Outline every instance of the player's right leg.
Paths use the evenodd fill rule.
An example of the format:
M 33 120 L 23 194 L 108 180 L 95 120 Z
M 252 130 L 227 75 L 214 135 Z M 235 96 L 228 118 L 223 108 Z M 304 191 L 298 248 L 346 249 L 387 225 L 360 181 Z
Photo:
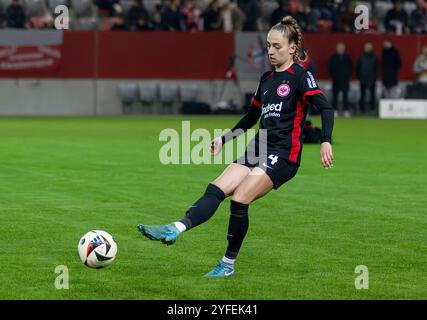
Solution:
M 150 226 L 139 224 L 138 229 L 142 235 L 152 240 L 159 240 L 166 244 L 173 244 L 181 233 L 197 226 L 205 222 L 211 218 L 220 204 L 227 196 L 231 195 L 238 186 L 246 177 L 250 172 L 249 168 L 241 164 L 233 163 L 226 168 L 220 176 L 207 186 L 205 193 L 188 209 L 184 217 L 180 220 L 174 223 L 163 225 Z

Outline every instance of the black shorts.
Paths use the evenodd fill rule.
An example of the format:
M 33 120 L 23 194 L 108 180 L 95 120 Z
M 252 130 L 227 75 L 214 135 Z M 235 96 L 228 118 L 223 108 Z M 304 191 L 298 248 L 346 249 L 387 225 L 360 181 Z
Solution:
M 253 157 L 249 157 L 247 152 L 241 157 L 235 160 L 233 163 L 238 163 L 246 166 L 249 168 L 253 168 L 258 167 L 264 170 L 270 178 L 273 183 L 273 188 L 277 189 L 286 182 L 293 178 L 296 174 L 298 170 L 299 166 L 296 164 L 291 163 L 285 158 L 280 155 L 280 152 L 272 150 L 268 150 L 267 155 L 261 159 L 261 157 L 255 161 Z

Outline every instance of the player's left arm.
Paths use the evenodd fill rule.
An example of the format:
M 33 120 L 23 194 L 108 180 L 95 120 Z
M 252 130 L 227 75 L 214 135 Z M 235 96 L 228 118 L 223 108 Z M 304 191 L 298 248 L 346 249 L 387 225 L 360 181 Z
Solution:
M 327 100 L 320 88 L 318 87 L 317 82 L 309 71 L 305 71 L 303 75 L 300 84 L 302 99 L 308 104 L 312 104 L 319 110 L 321 114 L 322 126 L 321 143 L 320 156 L 323 167 L 327 169 L 332 168 L 334 160 L 332 150 L 331 140 L 334 122 L 334 111 L 331 105 Z

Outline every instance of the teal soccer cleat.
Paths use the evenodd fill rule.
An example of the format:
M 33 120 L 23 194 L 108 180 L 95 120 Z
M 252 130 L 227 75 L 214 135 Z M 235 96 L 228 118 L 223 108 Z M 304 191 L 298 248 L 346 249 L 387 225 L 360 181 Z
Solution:
M 217 265 L 213 270 L 203 276 L 206 278 L 222 278 L 232 276 L 234 273 L 234 265 L 223 262 L 225 261 L 219 260 Z
M 139 224 L 138 229 L 141 234 L 151 240 L 158 240 L 165 244 L 170 245 L 174 244 L 181 232 L 176 228 L 174 224 L 151 226 Z

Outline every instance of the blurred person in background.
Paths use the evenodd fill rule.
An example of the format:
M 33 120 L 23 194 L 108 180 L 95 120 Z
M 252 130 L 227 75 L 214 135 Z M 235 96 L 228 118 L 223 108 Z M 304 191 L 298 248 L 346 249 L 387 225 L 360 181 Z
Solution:
M 243 31 L 258 31 L 260 30 L 259 23 L 260 25 L 261 11 L 261 6 L 258 0 L 238 0 L 238 5 L 244 14 L 246 18 L 244 23 L 243 26 Z
M 362 55 L 358 58 L 356 66 L 356 73 L 357 77 L 360 82 L 360 112 L 365 113 L 366 111 L 365 106 L 366 90 L 368 90 L 370 97 L 370 110 L 371 112 L 375 110 L 376 104 L 375 92 L 376 86 L 376 81 L 378 74 L 379 69 L 378 60 L 374 52 L 373 44 L 370 42 L 366 42 L 364 46 L 364 51 Z
M 203 30 L 206 31 L 219 31 L 221 26 L 220 15 L 219 0 L 212 0 L 205 11 L 202 15 L 203 21 Z
M 388 98 L 392 96 L 390 90 L 398 85 L 398 73 L 402 66 L 402 62 L 401 57 L 399 52 L 393 45 L 391 40 L 386 39 L 383 44 L 381 64 L 382 79 L 383 87 L 383 97 Z
M 340 17 L 342 12 L 346 5 L 349 1 L 337 0 L 331 0 L 330 2 L 330 6 L 331 18 L 333 25 L 333 31 L 336 31 L 336 28 L 338 24 L 338 21 Z
M 339 116 L 339 112 L 343 112 L 344 117 L 350 117 L 350 114 L 348 100 L 348 95 L 353 67 L 352 59 L 348 53 L 346 53 L 346 45 L 342 42 L 338 42 L 336 46 L 336 52 L 330 57 L 328 66 L 328 70 L 332 80 L 332 90 L 333 96 L 332 101 L 332 105 L 335 111 L 335 116 Z M 342 95 L 342 106 L 338 108 L 338 97 L 341 91 Z
M 117 14 L 122 14 L 123 10 L 119 2 L 119 0 L 94 0 L 93 3 L 97 6 L 98 10 L 98 13 L 101 18 L 109 17 L 113 17 Z
M 127 23 L 129 30 L 134 31 L 139 31 L 150 30 L 151 28 L 150 26 L 148 13 L 143 3 L 143 0 L 133 0 L 133 3 L 126 16 Z
M 125 16 L 124 18 L 123 14 L 116 14 L 115 16 L 111 18 L 111 26 L 110 30 L 113 31 L 128 31 L 129 29 L 126 23 Z
M 413 66 L 413 70 L 416 75 L 417 79 L 417 82 L 424 84 L 426 84 L 427 82 L 427 46 L 424 46 L 422 50 L 422 54 L 418 56 L 414 62 Z
M 302 31 L 305 32 L 311 32 L 312 28 L 310 24 L 310 7 L 309 2 L 308 0 L 304 0 L 302 1 L 298 1 L 296 5 L 297 9 L 293 16 L 300 26 Z
M 338 16 L 336 20 L 336 23 L 334 27 L 334 30 L 338 32 L 351 33 L 355 32 L 354 31 L 354 22 L 356 15 L 354 10 L 355 8 L 353 2 L 348 1 L 342 8 L 342 10 Z
M 33 29 L 51 29 L 53 28 L 54 20 L 52 14 L 49 9 L 45 6 L 41 6 L 37 12 L 33 12 L 27 21 L 26 26 L 27 27 Z
M 402 2 L 399 0 L 393 0 L 393 8 L 388 11 L 385 18 L 384 24 L 387 32 L 398 34 L 407 33 L 409 32 L 409 21 L 408 16 L 406 12 L 403 8 Z
M 164 4 L 162 12 L 162 23 L 168 31 L 181 31 L 185 30 L 184 20 L 184 16 L 181 11 L 180 4 L 180 0 L 164 0 Z
M 417 0 L 416 3 L 416 9 L 414 9 L 411 13 L 409 19 L 410 23 L 409 21 L 410 32 L 418 34 L 427 33 L 427 11 L 426 2 L 423 0 Z
M 155 10 L 153 14 L 152 18 L 150 22 L 152 32 L 153 31 L 163 31 L 167 30 L 167 26 L 163 23 L 162 18 L 162 12 L 163 8 L 161 4 L 157 4 L 155 7 Z
M 236 2 L 232 0 L 220 0 L 219 3 L 220 10 L 221 22 L 222 31 L 227 32 L 231 32 L 242 31 L 243 27 L 246 17 L 242 10 L 238 6 Z
M 318 21 L 321 20 L 328 20 L 332 21 L 332 11 L 333 1 L 331 0 L 313 0 L 311 1 L 310 2 L 310 24 L 312 27 L 314 32 L 320 31 L 318 29 Z
M 197 0 L 186 0 L 184 5 L 182 9 L 182 13 L 184 17 L 185 30 L 188 31 L 192 32 L 201 31 L 202 29 L 202 10 L 198 7 Z
M 7 7 L 5 15 L 6 19 L 6 24 L 8 28 L 21 29 L 25 28 L 26 26 L 26 16 L 25 11 L 19 0 L 12 0 L 11 4 Z
M 292 15 L 292 13 L 290 9 L 290 5 L 289 0 L 277 0 L 278 4 L 278 6 L 272 13 L 270 17 L 270 25 L 271 27 L 275 25 L 281 21 L 283 17 Z

